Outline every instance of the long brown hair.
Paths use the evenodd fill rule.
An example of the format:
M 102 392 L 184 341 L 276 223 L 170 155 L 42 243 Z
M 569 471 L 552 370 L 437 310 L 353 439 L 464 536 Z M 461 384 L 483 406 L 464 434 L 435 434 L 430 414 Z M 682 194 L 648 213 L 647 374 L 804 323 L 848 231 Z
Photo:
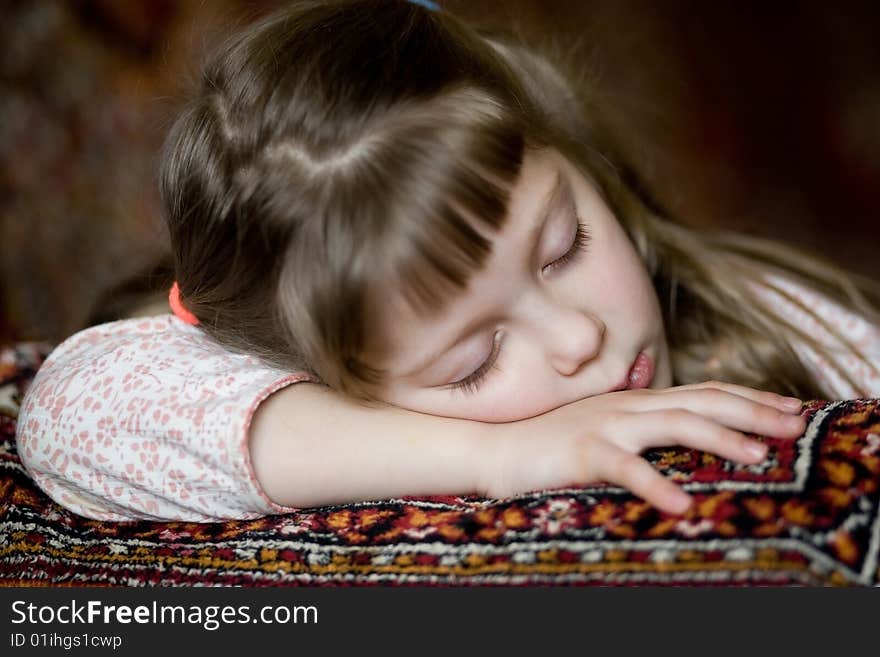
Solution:
M 167 214 L 175 271 L 185 303 L 207 333 L 222 344 L 285 369 L 303 369 L 336 390 L 367 401 L 385 373 L 364 361 L 364 347 L 380 331 L 389 290 L 399 291 L 417 312 L 430 317 L 486 263 L 493 233 L 502 229 L 511 190 L 527 148 L 553 146 L 574 163 L 598 187 L 647 265 L 664 311 L 676 385 L 716 378 L 808 398 L 830 397 L 831 392 L 801 363 L 791 344 L 800 340 L 827 357 L 827 349 L 756 298 L 752 285 L 768 270 L 801 281 L 880 324 L 880 293 L 875 284 L 791 247 L 741 235 L 697 231 L 673 222 L 643 190 L 604 120 L 611 112 L 585 78 L 570 75 L 564 58 L 552 58 L 508 34 L 471 27 L 450 14 L 430 11 L 406 0 L 299 0 L 243 29 L 222 46 L 205 67 L 197 91 L 179 115 L 166 140 L 160 170 L 160 189 Z

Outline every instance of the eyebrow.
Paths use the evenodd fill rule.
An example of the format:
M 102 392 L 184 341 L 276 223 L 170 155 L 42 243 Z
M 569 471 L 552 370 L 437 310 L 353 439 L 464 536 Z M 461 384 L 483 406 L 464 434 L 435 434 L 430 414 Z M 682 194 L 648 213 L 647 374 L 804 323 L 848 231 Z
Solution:
M 529 231 L 528 242 L 533 245 L 531 256 L 537 247 L 536 243 L 555 207 L 559 204 L 560 196 L 559 192 L 562 185 L 562 176 L 557 169 L 554 183 L 549 192 L 545 195 L 544 200 L 538 213 L 538 219 Z M 443 356 L 463 340 L 472 334 L 485 323 L 485 319 L 478 316 L 467 324 L 462 330 L 457 333 L 455 338 L 442 348 L 434 352 L 417 365 L 412 368 L 403 376 L 410 377 L 432 366 Z

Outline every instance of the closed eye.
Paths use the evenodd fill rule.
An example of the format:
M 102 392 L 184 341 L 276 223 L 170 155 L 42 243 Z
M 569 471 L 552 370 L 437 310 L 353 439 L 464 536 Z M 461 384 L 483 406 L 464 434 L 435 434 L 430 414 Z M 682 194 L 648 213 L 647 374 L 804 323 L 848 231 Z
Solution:
M 460 390 L 471 394 L 476 392 L 488 373 L 492 369 L 500 369 L 495 366 L 500 352 L 502 331 L 498 331 L 495 335 L 492 351 L 487 359 L 473 372 L 461 380 L 451 383 L 443 387 L 455 390 Z
M 577 260 L 586 251 L 590 241 L 590 236 L 586 226 L 576 214 L 577 226 L 574 239 L 570 248 L 563 255 L 544 267 L 541 271 L 551 271 Z

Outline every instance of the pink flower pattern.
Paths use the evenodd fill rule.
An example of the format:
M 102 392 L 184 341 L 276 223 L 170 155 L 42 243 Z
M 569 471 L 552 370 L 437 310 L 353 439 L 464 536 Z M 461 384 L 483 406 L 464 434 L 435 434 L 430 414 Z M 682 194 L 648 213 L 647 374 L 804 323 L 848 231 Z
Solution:
M 58 503 L 80 514 L 101 520 L 176 519 L 199 521 L 252 518 L 293 510 L 273 503 L 261 490 L 251 467 L 246 432 L 259 402 L 288 384 L 311 379 L 306 373 L 291 373 L 268 367 L 253 357 L 230 352 L 214 342 L 206 334 L 171 315 L 131 319 L 91 327 L 68 338 L 52 352 L 38 372 L 22 403 L 17 440 L 23 463 L 40 487 Z

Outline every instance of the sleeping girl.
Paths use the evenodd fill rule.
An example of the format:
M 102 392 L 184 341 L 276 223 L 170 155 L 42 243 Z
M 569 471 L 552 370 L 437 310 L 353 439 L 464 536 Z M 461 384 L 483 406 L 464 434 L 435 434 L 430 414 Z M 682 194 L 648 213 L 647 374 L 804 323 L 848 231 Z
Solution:
M 640 456 L 651 447 L 682 445 L 748 465 L 766 458 L 766 446 L 747 433 L 794 439 L 804 431 L 800 400 L 880 396 L 880 292 L 876 284 L 779 243 L 737 234 L 698 231 L 675 222 L 643 194 L 606 119 L 613 111 L 571 67 L 506 34 L 478 29 L 449 14 L 406 0 L 300 0 L 246 27 L 218 49 L 170 130 L 162 155 L 159 179 L 177 278 L 169 298 L 173 312 L 95 325 L 68 338 L 45 360 L 23 402 L 17 434 L 23 464 L 50 497 L 75 512 L 96 519 L 215 520 L 258 517 L 307 507 L 416 495 L 512 496 L 532 491 L 605 482 L 624 487 L 668 514 L 686 513 L 692 498 Z

